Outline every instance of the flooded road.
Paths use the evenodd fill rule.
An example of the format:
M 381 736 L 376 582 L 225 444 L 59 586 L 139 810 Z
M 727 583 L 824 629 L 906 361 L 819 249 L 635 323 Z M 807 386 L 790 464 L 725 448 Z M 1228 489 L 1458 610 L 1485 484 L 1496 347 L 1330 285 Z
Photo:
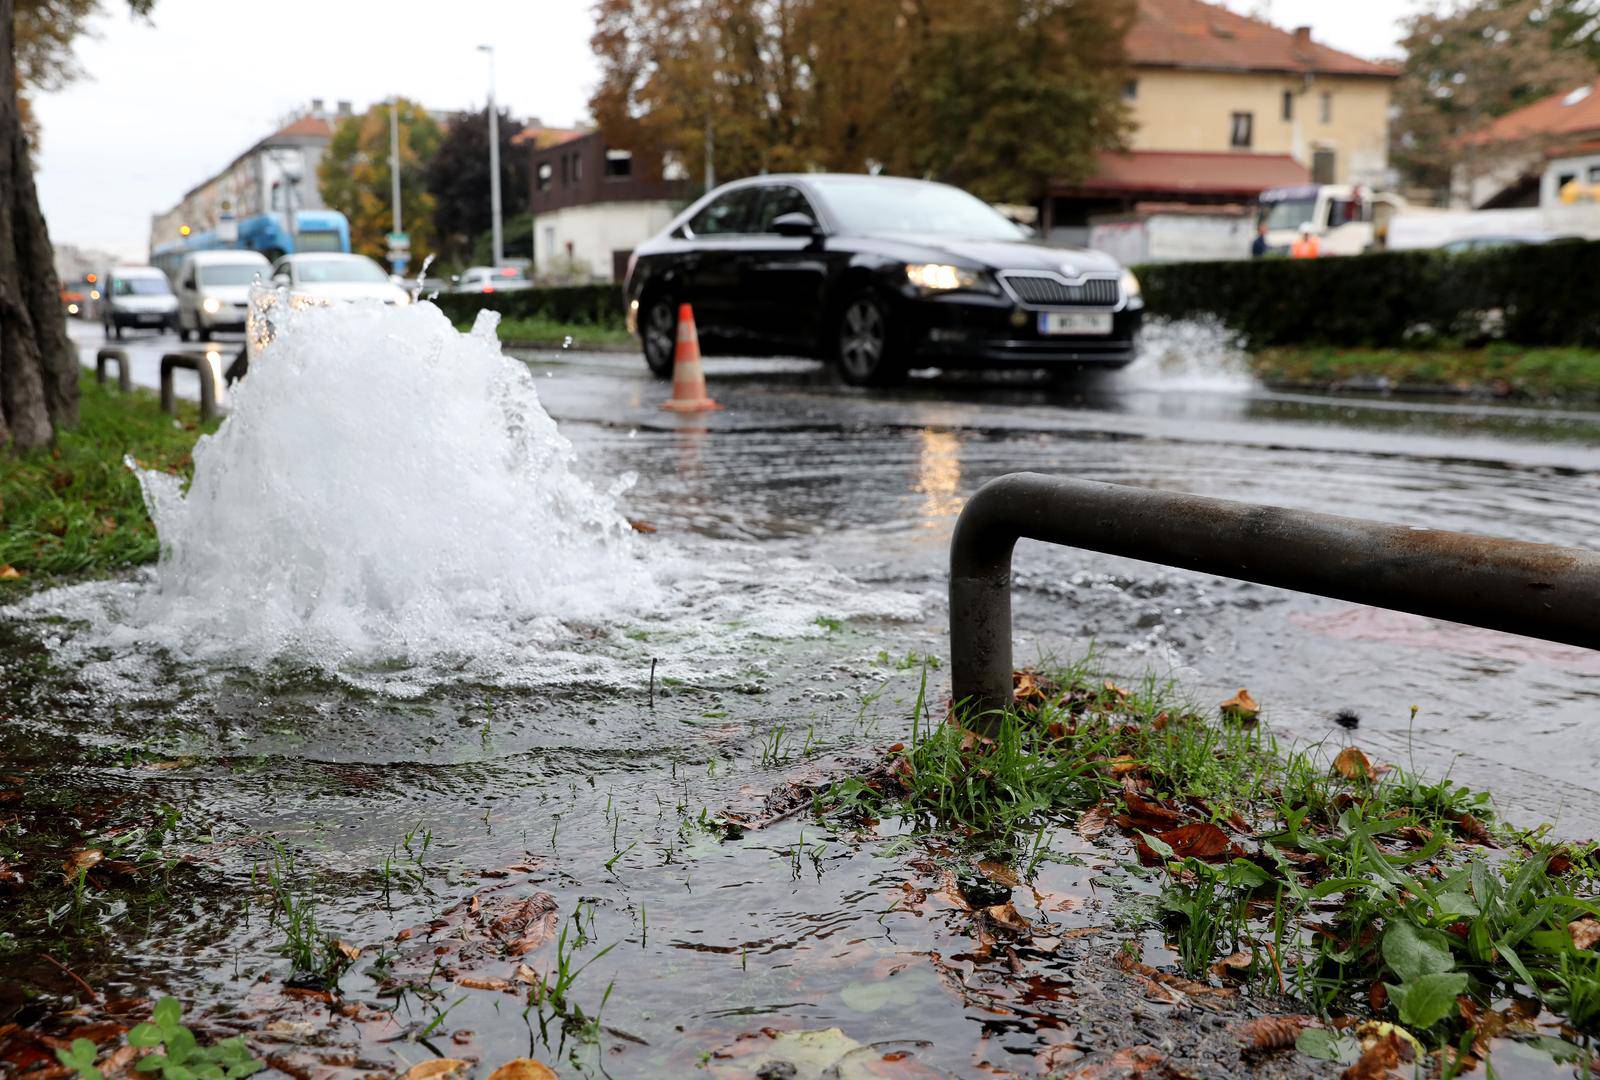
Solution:
M 85 900 L 64 877 L 46 913 L 0 927 L 0 1008 L 26 1022 L 42 1012 L 27 986 L 70 1000 L 75 985 L 39 958 L 49 951 L 108 999 L 171 992 L 210 1017 L 211 1030 L 260 1033 L 282 1072 L 315 1076 L 407 1067 L 434 1055 L 494 1062 L 527 1053 L 576 1076 L 749 1075 L 776 1032 L 831 1030 L 829 1057 L 903 1061 L 902 1075 L 1040 1074 L 1117 1050 L 1149 1030 L 1212 1076 L 1225 1023 L 1204 1008 L 1124 1004 L 1103 970 L 1118 941 L 1135 941 L 1150 964 L 1171 962 L 1145 908 L 1112 901 L 1112 853 L 1065 835 L 1011 899 L 1031 927 L 1025 945 L 995 949 L 948 886 L 949 853 L 906 838 L 894 822 L 846 836 L 766 797 L 792 783 L 847 775 L 907 733 L 926 679 L 925 718 L 947 694 L 945 568 L 950 532 L 964 499 L 988 478 L 1021 469 L 1584 547 L 1600 534 L 1600 414 L 1456 403 L 1267 394 L 1217 362 L 1058 383 L 923 377 L 887 393 L 847 389 L 809 362 L 711 360 L 706 369 L 723 413 L 679 418 L 658 410 L 666 391 L 633 355 L 552 351 L 527 355 L 542 401 L 576 449 L 575 470 L 602 489 L 634 473 L 619 502 L 662 570 L 670 598 L 656 614 L 563 628 L 561 639 L 486 667 L 460 655 L 444 678 L 395 679 L 404 661 L 354 674 L 286 661 L 195 664 L 171 653 L 137 659 L 83 638 L 73 597 L 0 614 L 0 808 L 27 806 L 29 835 L 0 834 L 0 860 L 43 853 L 57 866 L 91 849 L 123 867 Z M 1077 657 L 1092 646 L 1115 675 L 1175 677 L 1203 708 L 1248 685 L 1278 731 L 1306 740 L 1357 741 L 1375 757 L 1490 789 L 1512 819 L 1586 837 L 1600 825 L 1599 661 L 1590 653 L 1024 541 L 1016 557 L 1017 657 Z M 339 1005 L 283 990 L 296 937 L 273 912 L 286 896 L 304 901 L 319 932 L 361 951 L 339 978 Z M 528 1005 L 519 940 L 533 969 L 578 971 L 563 1002 Z M 134 343 L 136 381 L 146 380 L 168 342 Z M 758 827 L 731 831 L 715 822 L 729 808 Z M 1331 724 L 1339 709 L 1361 717 L 1353 736 Z

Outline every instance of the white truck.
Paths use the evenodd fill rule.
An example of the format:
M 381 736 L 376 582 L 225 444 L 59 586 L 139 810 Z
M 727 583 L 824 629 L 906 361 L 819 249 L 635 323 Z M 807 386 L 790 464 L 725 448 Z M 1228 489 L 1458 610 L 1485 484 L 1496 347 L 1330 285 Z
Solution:
M 1437 248 L 1463 250 L 1523 243 L 1539 243 L 1560 239 L 1600 239 L 1600 201 L 1535 207 L 1486 210 L 1448 210 L 1428 209 L 1397 214 L 1389 223 L 1386 246 L 1390 250 Z
M 1310 224 L 1311 232 L 1319 238 L 1319 256 L 1359 254 L 1382 246 L 1381 239 L 1387 234 L 1391 220 L 1399 215 L 1416 211 L 1400 195 L 1387 192 L 1377 192 L 1360 185 L 1308 184 L 1268 189 L 1260 195 L 1261 220 L 1267 225 L 1267 244 L 1273 254 L 1287 254 L 1303 225 Z
M 1110 254 L 1125 266 L 1153 263 L 1227 260 L 1248 258 L 1254 233 L 1254 216 L 1247 208 L 1164 206 L 1138 209 L 1133 212 L 1090 216 L 1087 247 Z

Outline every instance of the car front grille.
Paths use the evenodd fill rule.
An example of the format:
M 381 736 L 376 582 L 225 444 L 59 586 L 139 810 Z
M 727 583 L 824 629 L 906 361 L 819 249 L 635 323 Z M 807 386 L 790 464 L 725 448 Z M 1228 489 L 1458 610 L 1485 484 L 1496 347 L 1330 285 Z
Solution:
M 1083 306 L 1114 307 L 1118 300 L 1118 280 L 1113 277 L 1088 277 L 1075 284 L 1052 272 L 1021 272 L 1007 271 L 997 275 L 1004 287 L 1019 304 L 1037 306 Z

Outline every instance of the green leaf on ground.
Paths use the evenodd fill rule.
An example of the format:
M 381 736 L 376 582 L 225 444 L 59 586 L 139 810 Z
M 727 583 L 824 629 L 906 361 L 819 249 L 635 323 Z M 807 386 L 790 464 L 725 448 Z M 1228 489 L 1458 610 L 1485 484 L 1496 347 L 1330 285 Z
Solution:
M 1466 990 L 1469 976 L 1462 972 L 1441 972 L 1420 976 L 1402 985 L 1387 984 L 1390 998 L 1396 1005 L 1401 1022 L 1407 1026 L 1421 1030 L 1429 1028 L 1447 1017 L 1455 1015 L 1458 1008 L 1456 998 Z

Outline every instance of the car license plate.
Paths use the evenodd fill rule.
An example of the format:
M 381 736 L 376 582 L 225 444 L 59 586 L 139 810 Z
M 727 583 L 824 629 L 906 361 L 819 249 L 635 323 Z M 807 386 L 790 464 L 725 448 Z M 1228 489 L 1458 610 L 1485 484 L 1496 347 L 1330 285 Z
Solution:
M 142 324 L 157 324 L 163 321 L 163 316 L 156 314 L 142 314 L 138 316 L 138 322 Z
M 1113 326 L 1113 315 L 1107 312 L 1041 312 L 1038 316 L 1038 332 L 1042 335 L 1105 335 L 1111 333 Z

